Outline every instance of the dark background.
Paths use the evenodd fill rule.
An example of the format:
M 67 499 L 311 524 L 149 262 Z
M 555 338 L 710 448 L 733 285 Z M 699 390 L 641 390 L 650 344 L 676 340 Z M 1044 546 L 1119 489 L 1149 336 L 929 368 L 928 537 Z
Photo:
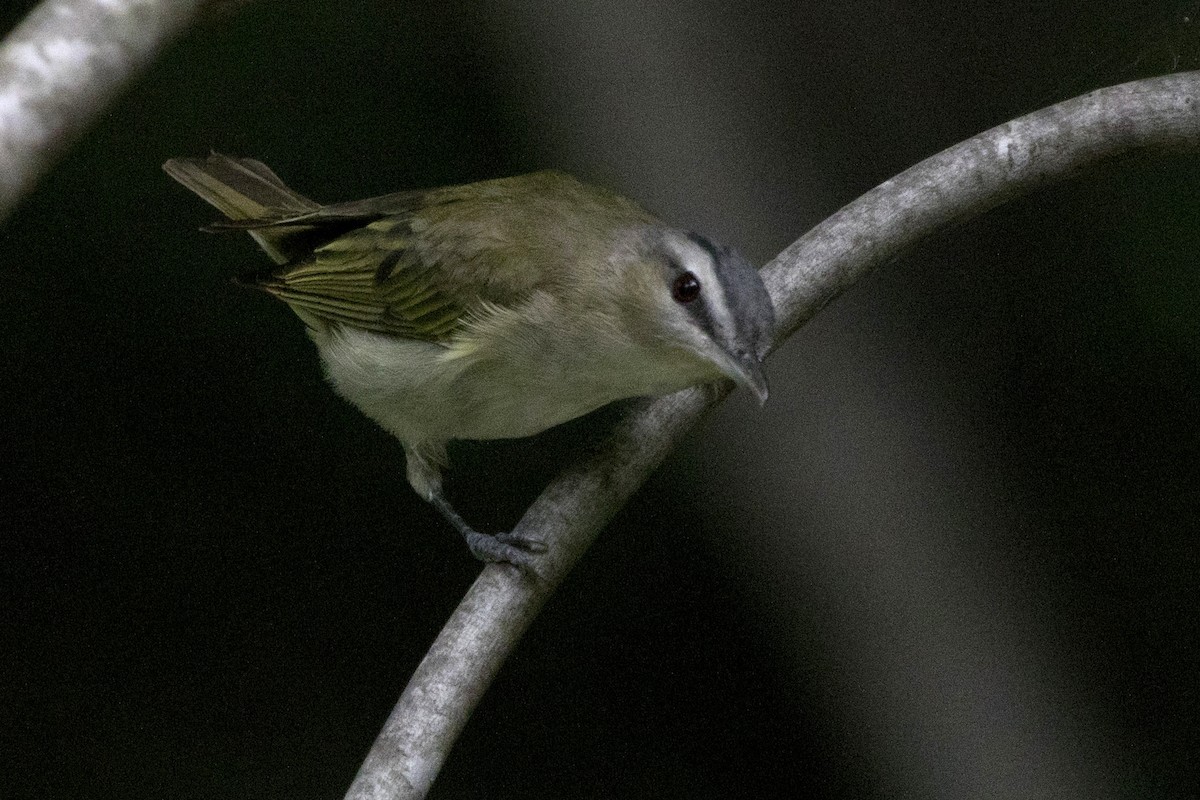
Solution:
M 761 263 L 844 203 L 927 155 L 1007 119 L 1098 86 L 1200 65 L 1195 2 L 760 3 L 261 2 L 212 14 L 161 59 L 0 228 L 0 404 L 0 798 L 340 798 L 410 673 L 479 569 L 445 525 L 404 484 L 401 448 L 328 390 L 301 326 L 282 305 L 231 284 L 232 274 L 265 261 L 248 240 L 197 233 L 214 213 L 159 171 L 163 159 L 217 150 L 261 158 L 301 192 L 331 201 L 559 166 L 638 198 L 666 218 L 735 244 Z M 1126 159 L 1004 207 L 930 242 L 860 284 L 796 336 L 768 365 L 774 394 L 764 410 L 738 395 L 702 426 L 613 523 L 534 626 L 479 708 L 437 782 L 432 797 L 1195 797 L 1199 770 L 1200 360 L 1200 158 L 1171 153 Z M 495 529 L 511 524 L 558 466 L 612 418 L 603 414 L 529 441 L 457 447 L 451 489 L 468 518 Z M 9 28 L 31 4 L 7 3 L 0 19 Z

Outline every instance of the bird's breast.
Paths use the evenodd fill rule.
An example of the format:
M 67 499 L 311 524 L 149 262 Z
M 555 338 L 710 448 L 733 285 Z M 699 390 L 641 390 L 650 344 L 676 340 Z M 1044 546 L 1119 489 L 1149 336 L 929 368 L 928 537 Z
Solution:
M 562 353 L 548 346 L 526 352 L 507 350 L 501 355 L 482 350 L 459 354 L 438 344 L 404 339 L 353 329 L 339 327 L 317 341 L 328 376 L 338 393 L 404 442 L 462 439 L 488 439 L 526 437 L 587 413 L 614 400 L 647 391 L 633 391 L 612 376 L 602 363 L 575 349 Z

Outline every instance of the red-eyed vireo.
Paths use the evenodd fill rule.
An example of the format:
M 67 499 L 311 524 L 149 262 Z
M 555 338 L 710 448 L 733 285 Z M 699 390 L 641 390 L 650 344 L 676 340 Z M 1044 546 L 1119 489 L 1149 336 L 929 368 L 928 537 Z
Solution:
M 735 252 L 694 233 L 668 227 L 630 200 L 554 171 L 328 205 L 318 204 L 290 190 L 260 161 L 212 154 L 207 159 L 175 158 L 163 164 L 166 172 L 230 218 L 210 230 L 246 230 L 277 264 L 244 278 L 287 303 L 306 325 L 336 391 L 404 443 L 409 484 L 456 526 L 477 558 L 529 566 L 545 545 L 520 533 L 482 534 L 469 526 L 444 497 L 441 478 L 449 439 L 523 438 L 621 398 L 669 393 L 694 384 L 730 378 L 765 401 L 768 387 L 760 366 L 772 339 L 773 307 L 757 271 Z

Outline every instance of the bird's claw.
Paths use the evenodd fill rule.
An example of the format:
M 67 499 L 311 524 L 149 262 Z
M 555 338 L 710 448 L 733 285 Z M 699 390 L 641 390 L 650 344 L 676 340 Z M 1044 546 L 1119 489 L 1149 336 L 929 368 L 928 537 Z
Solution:
M 466 542 L 473 555 L 481 561 L 493 563 L 509 563 L 527 571 L 534 571 L 538 555 L 548 550 L 547 545 L 540 539 L 514 531 L 492 535 L 473 531 L 465 535 Z
M 544 553 L 548 551 L 548 546 L 542 539 L 519 532 L 513 531 L 498 533 L 493 536 L 496 540 L 535 554 Z

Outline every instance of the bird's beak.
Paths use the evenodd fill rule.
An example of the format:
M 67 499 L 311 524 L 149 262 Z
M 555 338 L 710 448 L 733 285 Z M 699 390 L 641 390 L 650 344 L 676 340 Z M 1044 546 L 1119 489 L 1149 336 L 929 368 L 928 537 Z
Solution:
M 763 372 L 761 362 L 754 354 L 739 354 L 729 359 L 723 366 L 723 372 L 739 385 L 744 387 L 751 391 L 762 405 L 768 400 L 769 391 L 768 382 Z

